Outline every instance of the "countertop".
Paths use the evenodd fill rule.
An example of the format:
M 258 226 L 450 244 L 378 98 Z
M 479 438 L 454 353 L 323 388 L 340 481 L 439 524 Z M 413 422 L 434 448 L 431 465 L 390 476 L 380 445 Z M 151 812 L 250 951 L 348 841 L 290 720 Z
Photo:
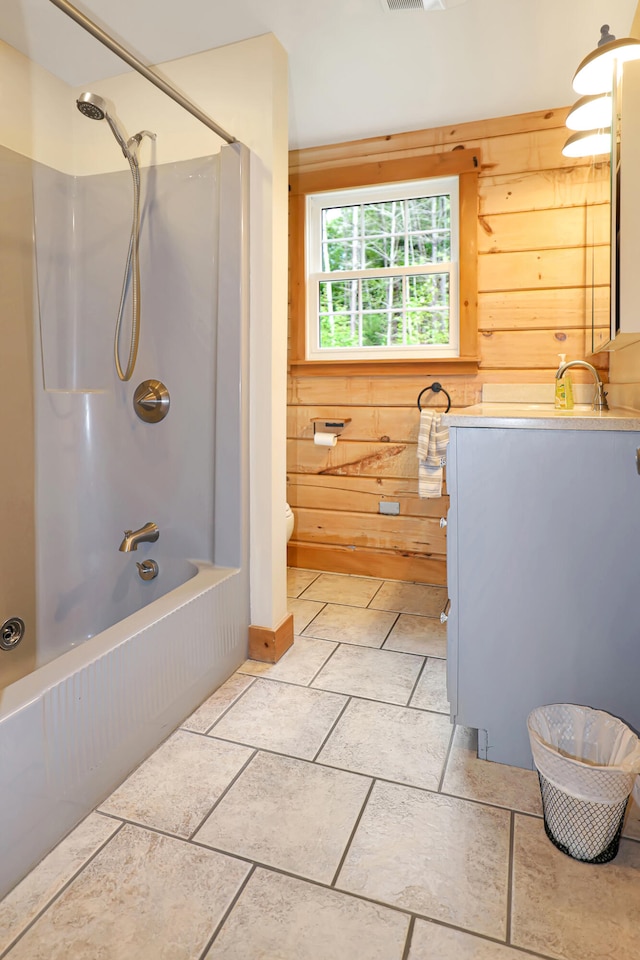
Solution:
M 442 426 L 457 427 L 491 428 L 549 429 L 632 431 L 640 431 L 640 411 L 620 407 L 601 412 L 592 410 L 591 405 L 577 404 L 572 411 L 556 410 L 552 404 L 538 403 L 518 403 L 486 402 L 455 410 L 442 415 Z

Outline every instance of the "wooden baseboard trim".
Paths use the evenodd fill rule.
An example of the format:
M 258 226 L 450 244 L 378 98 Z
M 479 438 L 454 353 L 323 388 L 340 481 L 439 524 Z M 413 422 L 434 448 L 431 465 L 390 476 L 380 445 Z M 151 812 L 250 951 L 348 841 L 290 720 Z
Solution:
M 288 614 L 275 629 L 252 625 L 249 626 L 249 657 L 254 660 L 264 661 L 274 663 L 278 661 L 294 642 L 294 627 L 293 614 Z
M 440 585 L 447 585 L 446 560 L 417 556 L 405 556 L 358 548 L 352 549 L 328 545 L 310 544 L 291 540 L 288 545 L 287 558 L 288 566 L 342 573 Z

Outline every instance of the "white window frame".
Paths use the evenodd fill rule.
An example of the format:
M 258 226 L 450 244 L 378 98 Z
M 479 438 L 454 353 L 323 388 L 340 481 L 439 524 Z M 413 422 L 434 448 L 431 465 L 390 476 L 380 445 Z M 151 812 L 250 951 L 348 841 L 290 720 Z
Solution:
M 321 192 L 306 195 L 306 208 L 305 268 L 306 276 L 306 360 L 369 360 L 454 358 L 460 355 L 459 265 L 460 257 L 459 216 L 459 176 L 448 176 Z M 445 273 L 449 274 L 449 323 L 450 339 L 448 344 L 344 347 L 321 348 L 319 342 L 320 327 L 319 316 L 319 291 L 321 281 L 377 278 L 407 275 L 414 276 Z M 394 200 L 413 199 L 444 194 L 451 196 L 451 262 L 351 271 L 322 272 L 322 211 L 328 208 Z

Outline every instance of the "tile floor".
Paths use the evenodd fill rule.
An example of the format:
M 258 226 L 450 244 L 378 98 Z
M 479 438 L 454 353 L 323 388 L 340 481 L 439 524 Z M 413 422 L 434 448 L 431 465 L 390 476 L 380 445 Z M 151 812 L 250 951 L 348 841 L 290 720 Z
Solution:
M 290 569 L 289 589 L 297 636 L 294 646 L 276 666 L 249 661 L 0 903 L 0 957 L 15 960 L 397 960 L 526 960 L 533 957 L 561 960 L 636 960 L 640 954 L 640 823 L 637 808 L 629 815 L 618 858 L 606 866 L 578 864 L 557 851 L 544 836 L 536 774 L 477 760 L 475 731 L 450 726 L 445 691 L 446 633 L 438 618 L 447 596 L 444 588 Z

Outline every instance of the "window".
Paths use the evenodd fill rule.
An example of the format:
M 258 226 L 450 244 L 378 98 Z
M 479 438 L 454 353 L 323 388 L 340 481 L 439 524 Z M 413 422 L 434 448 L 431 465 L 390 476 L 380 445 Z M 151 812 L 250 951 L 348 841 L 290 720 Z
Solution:
M 453 357 L 458 356 L 458 177 L 448 177 L 308 195 L 306 202 L 307 354 L 308 359 L 339 359 Z
M 317 163 L 313 158 L 291 170 L 289 215 L 290 255 L 290 371 L 304 375 L 377 375 L 383 373 L 421 374 L 470 373 L 477 371 L 477 253 L 479 152 L 474 148 L 363 162 L 349 153 L 350 145 L 334 150 L 334 160 Z

